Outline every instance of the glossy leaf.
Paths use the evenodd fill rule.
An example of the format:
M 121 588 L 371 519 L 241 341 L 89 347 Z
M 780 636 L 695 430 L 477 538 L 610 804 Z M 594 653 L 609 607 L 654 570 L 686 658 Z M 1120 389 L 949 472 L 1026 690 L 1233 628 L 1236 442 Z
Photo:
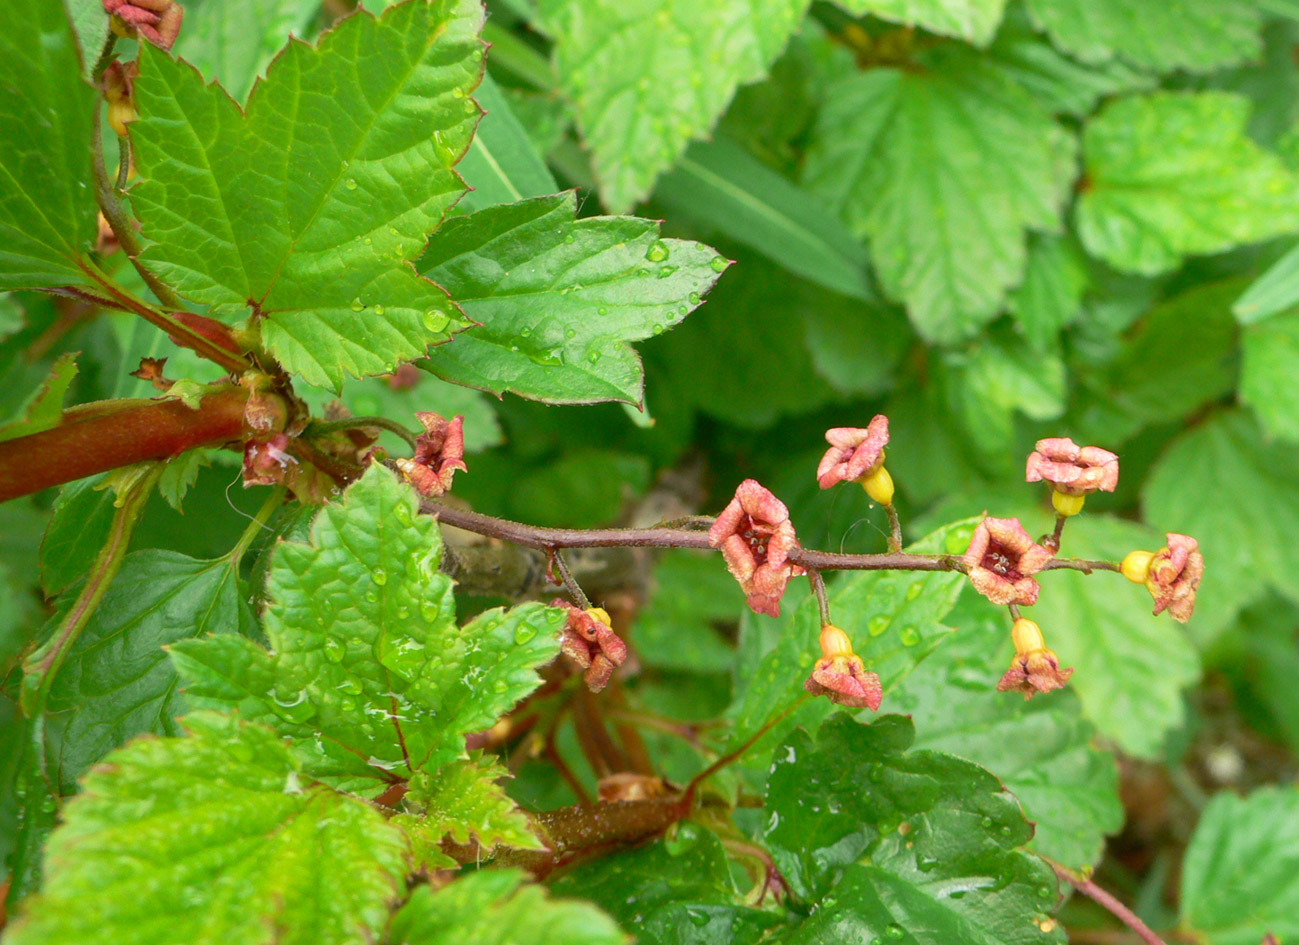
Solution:
M 1077 210 L 1078 233 L 1087 250 L 1120 270 L 1152 275 L 1176 268 L 1187 255 L 1215 252 L 1299 230 L 1299 181 L 1274 155 L 1258 147 L 1244 134 L 1250 106 L 1246 98 L 1222 92 L 1161 92 L 1115 100 L 1086 126 L 1083 141 L 1086 180 Z
M 735 651 L 718 631 L 718 626 L 734 622 L 744 605 L 734 594 L 734 580 L 716 555 L 674 549 L 660 557 L 654 568 L 652 583 L 653 590 L 646 604 L 637 613 L 633 633 L 638 657 L 648 665 L 661 669 L 695 672 L 728 672 L 735 662 Z
M 1036 23 L 1049 34 L 1053 42 L 1064 51 L 1088 62 L 1098 62 L 1118 56 L 1137 66 L 1160 71 L 1184 70 L 1203 72 L 1257 57 L 1261 48 L 1259 15 L 1254 3 L 1220 3 L 1215 0 L 1172 0 L 1162 3 L 1149 3 L 1142 0 L 1028 0 L 1028 8 Z
M 91 149 L 97 94 L 83 79 L 79 45 L 62 3 L 49 0 L 15 0 L 0 7 L 0 88 L 5 90 L 5 107 L 0 110 L 0 139 L 7 143 L 0 151 L 0 289 L 80 284 L 87 281 L 81 256 L 95 242 L 97 210 L 92 185 Z
M 856 15 L 870 14 L 886 20 L 913 27 L 917 26 L 934 33 L 956 37 L 981 46 L 987 44 L 996 32 L 1007 0 L 970 0 L 960 3 L 952 3 L 941 0 L 836 0 L 839 6 Z
M 463 321 L 441 289 L 415 274 L 408 264 L 465 187 L 453 168 L 468 146 L 480 111 L 468 96 L 482 76 L 481 6 L 468 0 L 394 6 L 380 19 L 358 12 L 324 36 L 316 47 L 294 42 L 276 60 L 245 115 L 219 86 L 204 86 L 198 72 L 145 44 L 135 93 L 140 117 L 131 130 L 142 181 L 130 189 L 147 243 L 143 258 L 184 296 L 231 317 L 252 309 L 260 316 L 263 339 L 282 364 L 311 384 L 337 389 L 345 377 L 388 372 L 399 361 L 421 356 L 429 343 L 444 341 Z
M 627 342 L 646 339 L 680 322 L 698 303 L 729 263 L 710 248 L 690 241 L 659 239 L 657 223 L 628 217 L 576 218 L 575 196 L 569 192 L 501 206 L 451 220 L 432 239 L 419 268 L 445 288 L 470 317 L 481 323 L 431 353 L 420 365 L 446 380 L 498 394 L 507 391 L 550 403 L 588 403 L 610 399 L 640 404 L 644 390 L 640 358 Z
M 1291 444 L 1266 441 L 1256 423 L 1242 411 L 1222 411 L 1175 439 L 1155 464 L 1142 488 L 1144 518 L 1164 529 L 1196 536 L 1206 561 L 1206 577 L 1197 596 L 1196 613 L 1189 628 L 1205 641 L 1222 631 L 1236 612 L 1271 587 L 1293 600 L 1299 600 L 1299 548 L 1291 539 L 1299 527 L 1299 449 Z
M 435 519 L 419 514 L 416 493 L 377 464 L 336 503 L 324 507 L 313 522 L 309 543 L 286 542 L 275 548 L 267 581 L 264 629 L 271 651 L 245 638 L 228 636 L 180 642 L 171 649 L 192 705 L 238 709 L 244 717 L 266 723 L 291 740 L 308 773 L 359 793 L 378 794 L 395 777 L 434 769 L 464 756 L 464 734 L 486 729 L 540 684 L 535 669 L 555 658 L 563 613 L 534 603 L 486 611 L 463 628 L 457 627 L 451 579 L 438 571 L 443 549 Z
M 541 886 L 521 885 L 521 876 L 515 871 L 493 870 L 469 874 L 435 890 L 420 885 L 393 919 L 388 933 L 391 940 L 413 945 L 457 945 L 468 940 L 485 945 L 624 945 L 625 937 L 610 918 L 586 903 L 550 898 Z
M 198 943 L 262 943 L 272 934 L 285 944 L 340 945 L 377 939 L 405 876 L 405 845 L 399 832 L 368 805 L 306 780 L 288 748 L 267 729 L 213 713 L 199 713 L 186 718 L 187 738 L 139 739 L 111 755 L 111 763 L 87 776 L 82 794 L 65 808 L 63 822 L 48 844 L 45 884 L 6 936 L 15 945 L 79 943 L 107 938 L 128 945 L 175 941 Z
M 559 188 L 528 133 L 513 113 L 505 94 L 489 75 L 485 75 L 474 96 L 486 113 L 477 128 L 471 145 L 458 166 L 459 172 L 471 189 L 457 206 L 470 211 L 481 210 L 497 204 L 511 203 L 556 192 Z
M 998 313 L 1008 290 L 1024 278 L 1028 230 L 1058 230 L 1066 191 L 1073 173 L 1073 140 L 1030 95 L 997 68 L 965 50 L 941 48 L 926 54 L 918 70 L 879 68 L 850 74 L 833 85 L 818 120 L 803 175 L 809 187 L 824 196 L 856 233 L 870 240 L 875 266 L 886 293 L 904 302 L 917 329 L 927 340 L 953 342 L 968 336 Z
M 623 213 L 649 192 L 657 176 L 677 162 L 691 139 L 703 137 L 712 127 L 740 85 L 760 78 L 783 48 L 808 6 L 808 0 L 718 0 L 703 5 L 687 0 L 544 0 L 538 5 L 547 24 L 561 39 L 554 53 L 562 89 L 575 101 L 582 137 L 592 154 L 594 169 L 606 207 Z
M 15 416 L 0 426 L 0 442 L 48 430 L 58 425 L 62 418 L 63 404 L 68 389 L 77 373 L 76 354 L 64 354 L 56 360 L 42 386 L 31 394 Z
M 1184 928 L 1218 945 L 1257 945 L 1269 931 L 1283 942 L 1299 935 L 1299 793 L 1290 785 L 1262 788 L 1243 798 L 1226 791 L 1215 796 L 1204 809 L 1186 853 L 1181 880 L 1181 917 Z
M 39 555 L 42 586 L 48 595 L 58 594 L 89 568 L 106 538 L 114 516 L 115 493 L 104 484 L 100 476 L 70 483 L 61 488 L 54 504 L 52 517 L 41 542 Z
M 934 751 L 911 749 L 916 730 L 905 716 L 885 716 L 867 726 L 841 715 L 823 725 L 816 740 L 798 730 L 775 750 L 766 789 L 767 822 L 763 837 L 796 896 L 821 905 L 791 933 L 777 938 L 782 942 L 870 941 L 906 938 L 919 944 L 1064 942 L 1063 930 L 1044 931 L 1038 924 L 1057 899 L 1055 875 L 1044 862 L 1018 849 L 1033 835 L 1016 802 L 993 774 L 964 759 Z
M 47 767 L 68 794 L 74 790 L 76 779 L 113 749 L 140 733 L 176 734 L 175 717 L 184 711 L 177 675 L 164 649 L 177 641 L 209 634 L 254 633 L 255 622 L 246 602 L 247 592 L 229 558 L 202 562 L 171 551 L 145 550 L 128 554 L 102 601 L 84 627 L 50 687 L 43 729 Z M 70 586 L 48 626 L 56 626 L 73 602 L 81 584 Z
M 273 56 L 288 44 L 290 35 L 301 38 L 319 6 L 318 0 L 191 0 L 185 4 L 184 23 L 173 53 L 197 67 L 207 80 L 217 80 L 236 102 L 243 103 L 257 78 L 263 75 Z

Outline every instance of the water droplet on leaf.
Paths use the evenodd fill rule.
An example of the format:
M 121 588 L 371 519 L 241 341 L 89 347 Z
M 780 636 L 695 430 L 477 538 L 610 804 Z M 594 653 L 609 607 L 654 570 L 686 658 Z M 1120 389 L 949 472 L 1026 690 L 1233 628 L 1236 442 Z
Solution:
M 667 259 L 669 255 L 669 250 L 667 246 L 663 241 L 659 240 L 650 245 L 645 257 L 652 262 L 661 262 Z

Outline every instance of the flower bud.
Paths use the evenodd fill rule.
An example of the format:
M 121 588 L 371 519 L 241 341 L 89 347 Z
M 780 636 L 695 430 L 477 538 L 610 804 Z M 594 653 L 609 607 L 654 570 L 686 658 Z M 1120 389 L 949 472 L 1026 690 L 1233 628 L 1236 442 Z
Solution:
M 1154 554 L 1148 551 L 1134 550 L 1127 555 L 1120 564 L 1121 574 L 1131 582 L 1144 585 L 1149 577 L 1150 567 Z
M 827 624 L 821 628 L 819 641 L 823 657 L 851 656 L 853 652 L 851 641 L 843 630 L 833 625 Z
M 874 472 L 870 473 L 858 480 L 861 485 L 871 499 L 883 505 L 891 505 L 895 491 L 893 479 L 887 469 L 881 464 Z
M 1052 503 L 1055 510 L 1062 516 L 1071 517 L 1081 512 L 1084 506 L 1086 495 L 1074 495 L 1052 489 Z

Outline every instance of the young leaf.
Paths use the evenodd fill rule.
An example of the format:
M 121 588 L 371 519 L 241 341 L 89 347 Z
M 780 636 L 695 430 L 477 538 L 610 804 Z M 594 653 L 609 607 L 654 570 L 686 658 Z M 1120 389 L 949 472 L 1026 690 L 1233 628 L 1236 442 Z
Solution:
M 46 764 L 66 792 L 71 793 L 82 774 L 114 748 L 140 733 L 176 734 L 175 717 L 183 711 L 176 673 L 164 650 L 174 642 L 211 633 L 254 633 L 255 620 L 245 601 L 247 592 L 229 558 L 202 562 L 175 552 L 151 549 L 129 553 L 100 604 L 82 630 L 49 689 L 44 726 Z M 48 625 L 56 627 L 74 601 L 80 584 L 70 587 Z
M 1077 210 L 1078 233 L 1087 250 L 1121 270 L 1151 275 L 1176 268 L 1186 255 L 1216 252 L 1299 230 L 1299 181 L 1276 156 L 1255 145 L 1244 132 L 1251 105 L 1244 97 L 1222 92 L 1159 92 L 1115 100 L 1087 125 L 1083 141 L 1086 176 Z
M 679 824 L 673 837 L 577 867 L 553 883 L 556 892 L 588 898 L 611 913 L 643 945 L 750 945 L 757 942 L 767 930 L 782 923 L 779 914 L 742 906 L 742 891 L 737 888 L 722 843 L 714 833 L 689 821 Z
M 906 303 L 914 325 L 927 340 L 950 342 L 966 338 L 999 312 L 1008 289 L 1022 281 L 1025 267 L 1027 230 L 1058 230 L 1066 191 L 1073 174 L 1073 140 L 1030 95 L 989 62 L 964 49 L 939 49 L 925 55 L 920 69 L 879 68 L 847 75 L 832 87 L 815 129 L 804 172 L 809 187 L 825 196 L 855 232 L 870 239 L 877 272 L 887 293 Z
M 861 243 L 816 198 L 760 162 L 740 145 L 720 136 L 711 141 L 694 143 L 677 165 L 656 187 L 655 198 L 677 214 L 697 219 L 791 271 L 833 291 L 865 302 L 877 299 L 869 280 L 869 257 Z
M 470 148 L 457 169 L 471 189 L 458 206 L 469 211 L 481 210 L 494 205 L 514 202 L 557 192 L 559 188 L 528 134 L 513 113 L 507 99 L 490 75 L 486 74 L 474 95 L 485 113 L 477 128 Z
M 1028 0 L 1030 15 L 1060 49 L 1087 62 L 1102 62 L 1116 55 L 1137 66 L 1163 72 L 1179 69 L 1196 72 L 1207 72 L 1256 57 L 1261 52 L 1260 16 L 1254 3 L 1223 3 L 1218 0 L 1170 0 L 1158 4 L 1141 0 Z
M 823 725 L 816 740 L 798 730 L 775 750 L 766 789 L 766 844 L 794 894 L 819 906 L 784 942 L 799 943 L 904 939 L 925 945 L 971 942 L 1008 944 L 1064 942 L 1063 930 L 1038 922 L 1056 901 L 1057 881 L 1046 863 L 1017 849 L 1031 838 L 1033 829 L 996 777 L 968 760 L 933 751 L 910 750 L 916 731 L 905 716 L 885 716 L 867 726 L 841 714 Z
M 1092 725 L 1081 717 L 1077 700 L 1062 692 L 1026 701 L 1013 694 L 999 693 L 994 689 L 1012 656 L 1005 617 L 969 590 L 948 619 L 960 628 L 891 694 L 889 708 L 911 716 L 917 731 L 917 747 L 953 753 L 987 767 L 1017 799 L 1036 828 L 1030 848 L 1075 868 L 1093 865 L 1103 851 L 1106 835 L 1116 833 L 1123 826 L 1124 812 L 1118 796 L 1118 773 L 1113 755 L 1092 745 L 1097 735 Z
M 272 938 L 287 945 L 346 945 L 377 939 L 405 879 L 405 844 L 399 831 L 368 805 L 306 780 L 288 748 L 267 729 L 214 713 L 196 713 L 185 718 L 186 738 L 138 739 L 110 756 L 109 763 L 87 776 L 82 794 L 65 806 L 62 826 L 52 834 L 47 851 L 45 884 L 6 937 L 14 945 L 55 945 L 110 940 L 123 943 L 262 943 Z
M 889 691 L 903 680 L 952 630 L 940 623 L 952 607 L 967 579 L 957 572 L 862 572 L 849 573 L 831 586 L 829 597 L 832 620 L 848 631 L 867 669 L 879 674 L 887 703 Z M 731 711 L 735 724 L 729 743 L 733 748 L 752 735 L 768 719 L 806 696 L 803 685 L 820 653 L 817 642 L 821 624 L 817 607 L 810 598 L 791 615 L 782 616 L 774 648 L 764 655 L 751 677 L 736 681 L 747 686 Z M 907 549 L 919 553 L 962 553 L 968 545 L 975 523 L 968 519 L 937 530 Z M 829 700 L 814 701 L 803 714 L 803 721 L 823 718 L 835 709 Z M 789 719 L 764 738 L 773 743 L 794 727 Z M 749 646 L 756 634 L 745 633 L 741 647 Z
M 43 385 L 31 394 L 15 416 L 0 426 L 0 442 L 48 430 L 58 425 L 62 417 L 63 404 L 66 393 L 77 373 L 76 353 L 69 353 L 60 356 L 54 363 Z
M 451 578 L 438 572 L 443 550 L 436 519 L 419 514 L 415 492 L 377 463 L 336 502 L 322 509 L 312 525 L 310 544 L 284 542 L 275 549 L 268 578 L 264 628 L 271 652 L 242 637 L 222 636 L 178 642 L 171 648 L 191 705 L 236 708 L 247 718 L 266 723 L 292 741 L 309 774 L 359 793 L 379 794 L 393 778 L 435 768 L 464 756 L 464 734 L 486 729 L 541 682 L 534 669 L 555 657 L 564 613 L 535 603 L 487 611 L 461 629 L 455 623 Z
M 658 239 L 658 223 L 629 217 L 576 218 L 575 194 L 569 192 L 492 208 L 448 221 L 433 237 L 419 268 L 449 292 L 469 316 L 482 324 L 458 336 L 453 343 L 432 350 L 421 366 L 449 381 L 498 394 L 507 391 L 551 403 L 588 403 L 611 400 L 640 404 L 643 391 L 643 373 L 638 355 L 627 342 L 646 339 L 680 322 L 698 303 L 729 263 L 710 248 L 694 242 Z
M 931 32 L 956 37 L 979 46 L 987 45 L 997 31 L 1007 0 L 970 0 L 960 3 L 952 3 L 941 0 L 835 0 L 839 6 L 856 15 L 870 14 L 882 19 L 922 28 Z
M 484 945 L 625 945 L 626 938 L 611 919 L 588 903 L 551 899 L 539 885 L 521 885 L 522 875 L 510 870 L 489 870 L 466 875 L 436 890 L 421 885 L 392 920 L 387 939 L 407 945 L 458 945 L 469 940 Z
M 705 4 L 686 0 L 540 0 L 539 9 L 555 36 L 561 37 L 554 50 L 562 89 L 575 101 L 583 138 L 592 153 L 594 169 L 606 207 L 622 213 L 648 194 L 657 176 L 676 162 L 690 140 L 707 134 L 740 85 L 760 78 L 785 45 L 808 6 L 808 0 L 713 0 Z
M 474 840 L 486 857 L 496 845 L 518 849 L 543 850 L 545 846 L 525 815 L 497 782 L 510 775 L 495 759 L 482 760 L 476 757 L 467 761 L 458 761 L 444 767 L 435 779 L 422 772 L 413 776 L 402 802 L 404 812 L 393 817 L 391 821 L 405 832 L 417 857 L 427 869 L 456 868 L 458 863 L 438 848 L 445 836 L 462 845 Z
M 1225 628 L 1237 611 L 1271 587 L 1293 600 L 1299 600 L 1299 547 L 1291 537 L 1299 532 L 1299 449 L 1291 444 L 1266 441 L 1248 413 L 1224 410 L 1172 442 L 1150 472 L 1142 490 L 1144 518 L 1166 530 L 1192 535 L 1198 538 L 1208 568 L 1191 627 L 1201 640 L 1208 640 Z
M 314 47 L 295 41 L 276 59 L 244 114 L 219 86 L 204 86 L 197 71 L 146 44 L 135 92 L 141 119 L 131 126 L 137 164 L 144 179 L 130 191 L 147 243 L 143 256 L 152 268 L 182 294 L 228 316 L 253 308 L 267 344 L 286 369 L 315 385 L 338 389 L 344 378 L 390 371 L 398 361 L 422 356 L 428 344 L 445 340 L 463 321 L 443 292 L 408 265 L 465 187 L 453 168 L 468 146 L 480 111 L 469 96 L 482 74 L 481 5 L 471 0 L 396 5 L 378 19 L 364 12 L 346 18 Z
M 80 257 L 95 242 L 97 209 L 92 186 L 91 142 L 96 114 L 97 93 L 83 79 L 79 46 L 62 3 L 48 0 L 13 0 L 0 6 L 0 88 L 6 89 L 5 106 L 0 112 L 0 182 L 0 289 L 78 284 L 86 281 Z M 87 54 L 92 61 L 99 55 L 96 49 Z
M 1242 360 L 1239 399 L 1253 409 L 1268 437 L 1294 442 L 1299 441 L 1299 391 L 1294 382 L 1294 370 L 1299 361 L 1299 313 L 1288 313 L 1249 326 L 1242 331 Z
M 236 102 L 243 104 L 257 76 L 262 75 L 274 55 L 288 43 L 290 34 L 300 37 L 320 7 L 318 0 L 193 0 L 185 3 L 184 24 L 173 52 L 182 59 L 198 68 L 208 80 L 217 80 Z
M 1292 785 L 1262 788 L 1244 799 L 1226 791 L 1215 795 L 1203 811 L 1184 859 L 1181 883 L 1181 924 L 1187 931 L 1216 945 L 1257 945 L 1270 932 L 1283 942 L 1299 937 L 1299 794 Z

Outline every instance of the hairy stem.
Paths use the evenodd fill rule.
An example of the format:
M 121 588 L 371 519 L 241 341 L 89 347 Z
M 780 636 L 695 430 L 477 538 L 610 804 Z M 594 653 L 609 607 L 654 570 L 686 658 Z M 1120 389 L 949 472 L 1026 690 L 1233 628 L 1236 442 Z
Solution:
M 888 547 L 891 552 L 900 552 L 902 548 L 902 530 L 899 516 L 895 505 L 890 502 L 884 506 L 887 514 L 890 525 L 890 533 Z
M 818 604 L 821 626 L 827 626 L 832 624 L 825 584 L 819 570 L 813 568 L 807 570 L 807 575 Z
M 106 540 L 89 571 L 86 582 L 73 604 L 48 641 L 23 661 L 23 679 L 20 701 L 24 713 L 31 719 L 41 712 L 53 681 L 72 646 L 99 605 L 118 571 L 145 504 L 165 465 L 159 462 L 129 485 L 121 496 Z
M 584 609 L 591 609 L 592 605 L 589 599 L 575 579 L 560 549 L 556 549 L 549 555 L 566 589 L 580 607 Z
M 1125 906 L 1114 896 L 1098 886 L 1089 879 L 1078 874 L 1059 863 L 1046 857 L 1042 857 L 1052 868 L 1059 878 L 1068 883 L 1100 905 L 1121 921 L 1148 945 L 1166 945 L 1163 939 L 1146 925 L 1137 915 Z
M 235 386 L 205 396 L 195 410 L 176 400 L 127 400 L 88 405 L 65 412 L 63 423 L 51 429 L 0 443 L 0 502 L 133 463 L 166 459 L 197 447 L 222 445 L 242 438 L 247 391 Z
M 321 435 L 333 432 L 370 427 L 386 430 L 399 436 L 408 443 L 412 449 L 416 449 L 416 435 L 404 426 L 396 422 L 380 416 L 362 416 L 330 421 L 313 420 L 307 432 L 308 436 Z

